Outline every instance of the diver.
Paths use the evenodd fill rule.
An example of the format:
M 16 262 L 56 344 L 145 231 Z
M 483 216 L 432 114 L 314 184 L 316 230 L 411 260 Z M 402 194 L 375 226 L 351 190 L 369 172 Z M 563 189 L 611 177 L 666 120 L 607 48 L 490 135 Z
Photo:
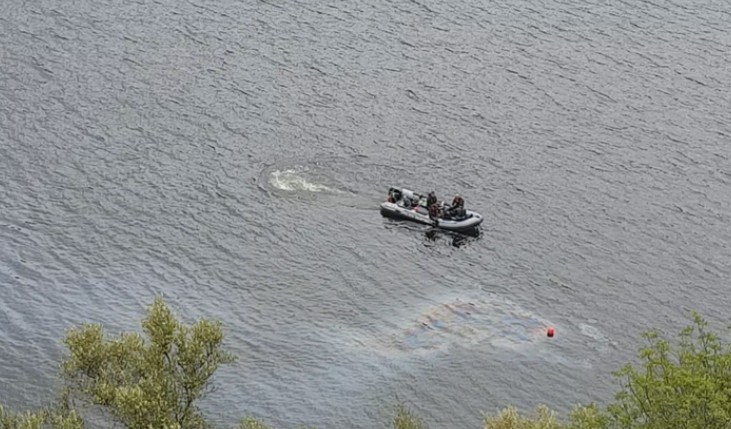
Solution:
M 430 207 L 437 204 L 437 198 L 434 191 L 430 191 L 432 192 L 429 192 L 426 203 L 427 207 Z

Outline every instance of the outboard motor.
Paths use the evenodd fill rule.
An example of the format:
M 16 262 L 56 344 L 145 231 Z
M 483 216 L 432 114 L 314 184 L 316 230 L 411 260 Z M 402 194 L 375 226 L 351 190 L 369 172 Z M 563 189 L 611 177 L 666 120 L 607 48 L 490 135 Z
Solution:
M 393 187 L 390 187 L 388 192 L 388 196 L 387 201 L 391 203 L 397 202 L 401 197 L 400 193 L 401 194 L 399 190 Z

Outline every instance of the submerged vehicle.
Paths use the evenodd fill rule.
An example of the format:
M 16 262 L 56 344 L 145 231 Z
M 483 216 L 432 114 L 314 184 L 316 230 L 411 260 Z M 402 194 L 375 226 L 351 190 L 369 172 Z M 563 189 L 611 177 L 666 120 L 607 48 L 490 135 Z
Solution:
M 483 216 L 472 210 L 467 210 L 462 207 L 454 208 L 443 202 L 437 202 L 431 209 L 427 203 L 428 199 L 426 195 L 419 194 L 405 188 L 390 187 L 388 195 L 388 200 L 380 204 L 380 210 L 382 215 L 390 218 L 408 220 L 432 226 L 449 231 L 460 232 L 467 232 L 474 231 L 483 221 Z

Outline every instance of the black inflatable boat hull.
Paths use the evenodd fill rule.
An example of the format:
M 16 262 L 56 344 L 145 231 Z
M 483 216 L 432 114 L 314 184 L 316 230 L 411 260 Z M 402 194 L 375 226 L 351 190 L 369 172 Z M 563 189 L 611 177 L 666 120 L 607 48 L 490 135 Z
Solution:
M 459 220 L 445 219 L 433 219 L 429 217 L 428 209 L 422 205 L 418 205 L 414 207 L 405 207 L 398 202 L 394 203 L 390 202 L 383 202 L 380 206 L 380 211 L 383 216 L 396 219 L 413 221 L 419 223 L 436 227 L 446 230 L 458 232 L 463 231 L 470 231 L 475 229 L 482 223 L 484 219 L 482 215 L 472 210 L 465 210 L 465 217 Z M 401 192 L 410 197 L 414 196 L 413 192 L 402 188 Z

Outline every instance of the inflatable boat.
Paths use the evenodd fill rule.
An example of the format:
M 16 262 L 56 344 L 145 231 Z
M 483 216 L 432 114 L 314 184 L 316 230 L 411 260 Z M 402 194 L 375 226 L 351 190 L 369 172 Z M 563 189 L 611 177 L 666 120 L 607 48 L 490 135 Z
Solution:
M 438 212 L 430 214 L 427 204 L 427 196 L 416 193 L 408 189 L 391 187 L 388 194 L 388 200 L 380 205 L 381 214 L 386 217 L 397 219 L 408 220 L 450 231 L 461 232 L 474 231 L 483 221 L 483 216 L 475 211 L 465 209 L 452 211 L 445 202 L 437 202 Z

